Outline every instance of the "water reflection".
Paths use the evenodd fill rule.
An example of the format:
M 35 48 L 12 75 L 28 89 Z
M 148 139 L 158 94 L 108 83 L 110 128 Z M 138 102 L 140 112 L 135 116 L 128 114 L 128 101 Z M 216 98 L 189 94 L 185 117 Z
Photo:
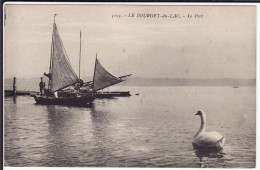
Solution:
M 49 158 L 50 156 L 52 161 L 51 165 L 58 166 L 71 166 L 70 163 L 72 155 L 70 146 L 73 146 L 73 132 L 71 132 L 71 129 L 76 129 L 72 126 L 74 126 L 73 122 L 77 122 L 77 116 L 76 116 L 69 110 L 71 109 L 67 107 L 63 107 L 52 105 L 48 105 L 47 108 L 48 117 L 49 129 L 49 135 L 48 137 L 49 141 L 48 150 Z
M 70 106 L 66 105 L 54 105 L 56 104 L 50 105 L 46 105 L 35 103 L 35 105 L 42 106 L 48 106 L 46 107 L 55 106 L 67 108 L 90 108 L 94 107 L 94 103 L 90 103 L 83 105 L 68 105 Z
M 95 162 L 96 166 L 107 166 L 107 159 L 109 159 L 110 155 L 109 146 L 108 146 L 110 142 L 109 136 L 107 130 L 109 124 L 108 117 L 108 113 L 104 111 L 101 110 L 97 111 L 95 107 L 92 107 L 91 110 L 91 117 L 93 128 L 93 132 L 94 140 L 96 144 L 96 146 L 93 150 L 93 151 L 95 155 Z
M 90 112 L 91 116 L 92 122 L 94 126 L 94 128 L 98 128 L 98 130 L 102 129 L 105 125 L 106 127 L 108 123 L 108 113 L 104 111 L 100 110 L 97 111 L 95 107 L 96 106 L 92 107 L 90 110 L 92 111 Z
M 78 167 L 101 166 L 112 167 L 130 167 L 134 166 L 143 167 L 200 167 L 250 168 L 255 167 L 255 109 L 242 106 L 241 103 L 248 103 L 253 106 L 255 100 L 246 101 L 255 95 L 248 92 L 251 88 L 239 88 L 241 95 L 236 101 L 232 100 L 233 94 L 228 93 L 230 88 L 200 87 L 169 87 L 165 88 L 151 87 L 138 87 L 140 94 L 150 94 L 146 98 L 146 102 L 141 105 L 138 97 L 124 98 L 119 98 L 116 100 L 94 100 L 95 107 L 91 108 L 85 108 L 61 106 L 57 106 L 36 105 L 33 98 L 22 96 L 17 96 L 15 105 L 12 97 L 5 98 L 4 105 L 4 123 L 5 161 L 10 166 L 45 166 L 60 166 L 65 167 L 69 166 Z M 223 107 L 225 107 L 224 112 L 219 112 L 218 119 L 221 124 L 213 124 L 211 128 L 216 129 L 220 128 L 229 137 L 229 142 L 231 146 L 225 145 L 222 151 L 208 151 L 194 150 L 190 142 L 190 132 L 197 127 L 197 123 L 191 123 L 195 120 L 190 114 L 192 110 L 202 103 L 209 107 L 205 110 L 215 110 L 216 102 Z M 226 118 L 227 116 L 232 117 L 230 113 L 246 114 L 246 122 L 239 128 L 235 128 Z M 209 122 L 215 122 L 215 116 L 209 116 Z M 200 100 L 190 99 L 191 94 Z M 227 96 L 226 100 L 217 100 L 223 98 L 223 94 Z M 242 107 L 234 110 L 234 105 Z M 175 108 L 175 112 L 168 108 Z M 176 98 L 179 94 L 182 98 Z M 183 114 L 178 114 L 180 110 Z M 172 134 L 172 129 L 176 130 Z M 244 110 L 242 113 L 238 110 Z
M 221 162 L 221 163 L 225 160 L 223 159 L 224 155 L 223 148 L 216 148 L 208 149 L 204 149 L 193 147 L 194 148 L 194 152 L 197 157 L 199 158 L 200 162 L 199 161 L 200 167 L 206 168 L 204 167 L 209 167 L 211 166 L 210 163 L 209 159 L 214 159 L 214 164 L 216 164 L 216 162 Z
M 16 161 L 17 160 L 13 159 L 13 155 L 17 155 L 18 152 L 17 149 L 13 149 L 15 148 L 19 148 L 19 141 L 17 140 L 15 140 L 17 135 L 18 137 L 19 135 L 19 131 L 18 133 L 19 126 L 17 122 L 18 118 L 16 118 L 20 115 L 17 115 L 17 105 L 13 105 L 16 103 L 13 101 L 14 104 L 12 104 L 11 98 L 7 97 L 5 99 L 5 106 L 4 104 L 5 109 L 4 120 L 4 134 L 5 148 L 4 150 L 5 164 L 16 165 L 17 165 Z
M 16 104 L 16 95 L 13 95 L 13 103 Z

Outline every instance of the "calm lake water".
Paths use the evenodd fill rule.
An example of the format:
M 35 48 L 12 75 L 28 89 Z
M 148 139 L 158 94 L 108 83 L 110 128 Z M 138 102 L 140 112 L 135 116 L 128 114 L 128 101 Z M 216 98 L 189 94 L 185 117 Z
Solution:
M 96 99 L 93 106 L 88 108 L 78 107 L 36 105 L 34 99 L 28 96 L 18 96 L 15 102 L 12 97 L 4 99 L 4 156 L 6 166 L 15 166 L 20 167 L 29 166 L 87 167 L 91 166 L 98 167 L 228 167 L 255 167 L 256 155 L 256 91 L 255 87 L 241 87 L 237 88 L 227 87 L 123 87 L 131 92 L 132 96 L 112 99 Z M 212 151 L 204 152 L 195 150 L 191 145 L 192 138 L 200 126 L 200 118 L 194 114 L 199 110 L 204 110 L 207 116 L 207 131 L 217 131 L 221 134 L 226 136 L 226 142 L 222 151 Z

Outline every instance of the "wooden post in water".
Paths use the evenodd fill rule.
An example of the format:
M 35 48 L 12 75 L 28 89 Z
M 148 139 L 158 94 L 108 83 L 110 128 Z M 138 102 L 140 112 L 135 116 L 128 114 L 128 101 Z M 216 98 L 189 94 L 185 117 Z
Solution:
M 14 77 L 13 80 L 13 95 L 16 95 L 16 77 Z

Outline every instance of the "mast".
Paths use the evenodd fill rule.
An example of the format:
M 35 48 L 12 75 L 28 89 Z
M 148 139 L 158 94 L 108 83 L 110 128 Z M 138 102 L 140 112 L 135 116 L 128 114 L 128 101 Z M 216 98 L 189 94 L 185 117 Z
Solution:
M 92 87 L 94 88 L 94 86 L 95 80 L 94 82 L 95 78 L 96 67 L 97 61 L 97 54 L 96 52 L 96 57 L 94 70 L 93 83 Z
M 51 52 L 50 62 L 49 71 L 49 75 L 52 71 L 52 62 L 54 50 L 53 45 L 54 47 L 54 41 L 53 43 L 54 40 L 53 35 L 54 37 L 55 23 L 55 18 L 57 14 L 54 14 L 53 28 L 52 37 Z M 51 78 L 51 76 L 48 81 L 48 90 L 50 90 L 50 84 L 52 83 L 51 80 L 52 82 Z
M 80 70 L 81 56 L 81 29 L 80 31 L 80 46 L 79 59 L 79 85 L 80 83 Z

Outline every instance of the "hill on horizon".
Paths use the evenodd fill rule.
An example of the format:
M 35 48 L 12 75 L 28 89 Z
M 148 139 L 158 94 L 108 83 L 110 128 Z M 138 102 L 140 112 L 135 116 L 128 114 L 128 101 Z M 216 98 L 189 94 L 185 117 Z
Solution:
M 255 86 L 256 84 L 256 79 L 234 79 L 230 78 L 216 79 L 198 79 L 176 78 L 151 78 L 135 77 L 131 77 L 126 81 L 126 86 Z M 40 78 L 22 78 L 16 77 L 17 90 L 38 90 L 39 86 Z M 6 78 L 4 81 L 4 90 L 11 90 L 13 85 L 13 78 Z M 91 81 L 92 81 L 92 77 L 83 77 L 84 82 Z

